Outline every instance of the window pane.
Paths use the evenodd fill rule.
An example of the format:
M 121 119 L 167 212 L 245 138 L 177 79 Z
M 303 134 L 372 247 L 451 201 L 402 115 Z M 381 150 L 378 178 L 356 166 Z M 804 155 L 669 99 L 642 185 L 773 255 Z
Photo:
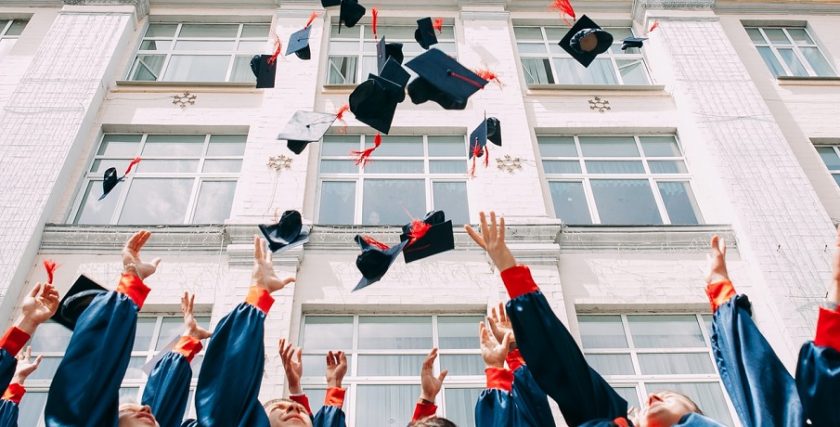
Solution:
M 177 24 L 150 24 L 145 36 L 146 38 L 155 37 L 173 37 L 177 28 Z
M 138 55 L 133 66 L 133 71 L 130 77 L 130 80 L 143 81 L 155 81 L 161 78 L 161 71 L 166 57 L 163 55 Z
M 759 29 L 755 28 L 747 28 L 746 30 L 751 40 L 756 43 L 767 43 L 764 38 Z
M 139 143 L 141 139 L 141 135 L 129 135 L 105 134 L 97 152 L 97 156 L 131 157 L 137 155 Z
M 543 36 L 540 27 L 518 27 L 514 27 L 514 35 L 518 41 L 528 40 L 543 41 Z
M 480 343 L 478 338 L 477 327 L 478 323 L 484 320 L 481 316 L 472 317 L 454 316 L 438 316 L 439 349 L 476 349 L 480 348 Z
M 790 41 L 784 33 L 782 29 L 765 28 L 764 31 L 767 37 L 771 43 L 776 44 L 790 44 Z
M 581 136 L 579 139 L 583 156 L 588 157 L 639 157 L 639 152 L 634 138 L 618 136 L 610 137 L 593 137 Z
M 360 150 L 359 136 L 329 135 L 323 137 L 323 141 L 321 145 L 321 156 L 349 156 L 351 151 L 352 150 Z
M 205 160 L 203 167 L 203 172 L 208 173 L 237 173 L 241 171 L 242 164 L 242 160 Z
M 321 189 L 319 215 L 319 224 L 350 224 L 354 223 L 355 201 L 355 182 L 325 182 L 321 183 Z
M 424 180 L 399 180 L 365 179 L 364 184 L 362 225 L 401 225 L 409 222 L 411 217 L 418 218 L 422 217 L 426 211 L 426 204 L 424 198 L 417 196 L 425 194 L 425 185 Z
M 196 204 L 194 216 L 192 224 L 222 224 L 229 218 L 236 187 L 236 181 L 206 181 L 201 183 L 199 195 Z
M 610 85 L 618 83 L 612 63 L 611 59 L 602 58 L 594 60 L 588 67 L 584 67 L 575 60 L 571 58 L 556 58 L 554 61 L 559 81 L 557 83 L 566 84 L 597 84 Z
M 130 163 L 130 159 L 121 159 L 119 160 L 109 159 L 104 159 L 94 160 L 91 166 L 90 172 L 98 173 L 104 174 L 104 171 L 112 167 L 113 167 L 118 171 L 124 171 Z M 134 171 L 139 170 L 137 169 L 133 169 Z
M 134 179 L 127 197 L 119 220 L 119 224 L 180 224 L 184 221 L 193 186 L 193 179 L 171 179 Z
M 326 375 L 326 354 L 310 355 L 303 354 L 302 358 L 303 364 L 303 376 L 321 379 Z M 352 366 L 352 355 L 346 355 L 348 367 Z M 306 393 L 309 394 L 309 389 L 307 386 Z
M 49 380 L 53 378 L 62 359 L 61 357 L 49 357 L 45 356 L 42 360 L 38 367 L 28 378 L 28 380 Z
M 815 44 L 811 38 L 807 33 L 804 28 L 788 28 L 787 30 L 789 35 L 794 41 L 797 44 Z
M 20 36 L 28 23 L 28 20 L 24 20 L 14 19 L 11 25 L 5 35 L 14 36 Z
M 162 323 L 157 340 L 153 348 L 158 351 L 162 350 L 166 346 L 174 339 L 180 336 L 184 330 L 183 319 L 179 317 L 168 317 L 168 316 L 161 319 Z M 201 325 L 206 328 L 206 323 Z
M 28 391 L 23 397 L 20 403 L 18 416 L 17 425 L 22 426 L 34 426 L 39 425 L 38 422 L 45 407 L 48 394 L 46 391 Z
M 646 225 L 663 224 L 652 194 L 649 182 L 645 180 L 592 180 L 591 185 L 594 199 L 602 224 Z
M 364 172 L 371 174 L 375 173 L 392 174 L 409 174 L 411 173 L 420 174 L 424 173 L 424 162 L 421 160 L 384 160 L 374 159 L 365 166 Z
M 353 160 L 321 160 L 320 165 L 320 171 L 322 174 L 339 173 L 350 173 L 355 174 L 359 172 L 359 166 L 357 166 Z
M 188 55 L 172 55 L 163 80 L 170 81 L 213 82 L 220 82 L 225 81 L 228 66 L 231 56 Z
M 584 348 L 627 348 L 627 344 L 620 316 L 601 316 L 583 315 L 578 317 L 581 339 Z
M 416 376 L 426 356 L 424 355 L 360 355 L 358 358 L 358 371 L 357 375 L 362 376 Z
M 330 38 L 333 39 L 341 38 L 358 39 L 360 35 L 360 32 L 362 25 L 358 25 L 351 28 L 347 28 L 343 25 L 332 24 L 330 28 Z
M 549 187 L 555 211 L 556 217 L 561 219 L 568 224 L 591 224 L 591 218 L 582 183 L 580 182 L 549 182 Z
M 33 335 L 29 343 L 34 353 L 38 354 L 46 352 L 64 352 L 69 344 L 71 333 L 69 330 L 57 323 L 49 321 L 40 325 L 38 329 L 38 333 Z
M 649 83 L 646 70 L 642 59 L 637 59 L 633 60 L 617 60 L 617 64 L 622 78 L 622 83 L 628 85 L 644 85 Z
M 236 55 L 233 67 L 229 81 L 234 82 L 241 82 L 245 83 L 250 82 L 256 82 L 256 78 L 251 70 L 250 65 L 251 56 Z
M 835 74 L 828 62 L 818 48 L 814 47 L 801 47 L 800 50 L 806 60 L 814 70 L 817 76 L 834 76 Z
M 522 62 L 523 70 L 527 84 L 554 84 L 554 79 L 551 72 L 549 59 L 543 58 L 522 58 Z
M 647 383 L 646 386 L 649 393 L 664 391 L 674 391 L 685 395 L 692 399 L 703 411 L 705 415 L 728 426 L 732 426 L 733 424 L 729 411 L 726 405 L 721 387 L 719 383 Z
M 138 397 L 139 387 L 121 387 L 119 390 L 119 401 L 122 405 L 122 403 L 138 403 Z
M 540 154 L 545 157 L 578 157 L 577 151 L 573 137 L 556 137 L 542 136 L 538 138 Z
M 157 319 L 153 317 L 139 317 L 137 321 L 134 344 L 133 345 L 132 351 L 145 351 L 149 350 Z
M 621 397 L 627 401 L 629 407 L 633 407 L 640 408 L 638 393 L 635 387 L 612 387 Z
M 329 61 L 329 65 L 328 84 L 352 84 L 356 82 L 356 69 L 357 57 L 353 56 L 330 56 Z
M 142 369 L 142 368 L 146 362 L 146 356 L 140 356 L 138 357 L 131 357 L 129 363 L 128 367 L 124 376 L 124 380 L 138 380 L 143 379 L 145 374 Z
M 422 137 L 400 136 L 383 136 L 382 144 L 376 151 L 377 156 L 412 156 L 423 157 L 423 152 Z M 365 139 L 367 145 L 372 144 L 373 136 L 368 135 Z
M 176 157 L 180 157 L 197 158 L 201 156 L 204 149 L 204 145 L 205 135 L 148 135 L 146 143 L 143 150 L 143 156 Z
M 435 209 L 444 211 L 448 220 L 452 220 L 454 224 L 469 224 L 469 212 L 466 183 L 464 182 L 433 182 L 433 201 Z
M 450 375 L 470 375 L 479 376 L 484 374 L 485 365 L 481 355 L 477 354 L 471 355 L 444 355 L 446 354 L 440 356 L 441 360 L 441 369 L 447 369 Z
M 357 385 L 357 405 L 355 409 L 357 426 L 405 426 L 410 419 L 417 396 L 418 385 Z
M 692 315 L 629 315 L 628 319 L 631 333 L 635 346 L 639 348 L 674 347 L 704 347 L 705 343 L 697 319 Z
M 581 169 L 580 162 L 576 160 L 545 160 L 542 162 L 545 174 L 574 174 L 581 173 Z
M 428 146 L 429 156 L 434 157 L 465 157 L 467 156 L 465 143 L 463 137 L 440 137 L 428 136 Z
M 446 418 L 459 426 L 471 426 L 475 425 L 474 414 L 475 416 L 475 405 L 483 389 L 479 388 L 459 388 L 457 389 L 448 387 L 444 390 L 446 406 Z
M 837 184 L 840 185 L 840 174 L 833 174 L 832 176 Z
M 432 332 L 431 317 L 403 316 L 379 316 L 375 317 L 361 316 L 359 320 L 359 327 L 358 348 L 363 349 L 429 349 L 432 345 Z
M 352 349 L 353 325 L 353 318 L 350 316 L 305 316 L 304 330 L 303 332 L 302 347 L 307 350 L 341 350 L 343 351 Z
M 87 186 L 79 211 L 74 222 L 78 224 L 109 224 L 115 208 L 120 197 L 126 186 L 124 183 L 117 185 L 104 200 L 97 200 L 103 194 L 102 185 L 102 181 L 90 181 Z
M 182 40 L 175 43 L 174 50 L 195 51 L 233 51 L 235 46 L 235 41 L 219 41 L 215 40 L 211 41 Z
M 675 174 L 688 173 L 687 168 L 684 162 L 680 160 L 670 161 L 650 161 L 648 162 L 651 173 L 664 174 Z
M 641 161 L 591 161 L 587 160 L 585 163 L 588 172 L 594 174 L 606 174 L 610 173 L 621 174 L 644 174 L 644 168 Z
M 789 48 L 781 48 L 777 50 L 782 59 L 787 65 L 791 72 L 793 76 L 809 76 L 806 70 L 794 53 L 793 49 Z
M 698 216 L 699 210 L 688 182 L 658 182 L 657 184 L 670 219 L 672 224 L 687 225 L 695 225 L 699 223 Z
M 541 43 L 518 43 L 517 46 L 519 53 L 523 55 L 527 55 L 531 56 L 538 55 L 544 56 L 546 53 L 546 48 L 544 43 L 540 42 Z M 528 60 L 531 60 L 535 58 L 527 57 Z
M 784 70 L 770 47 L 757 47 L 759 53 L 764 61 L 767 65 L 771 72 L 776 76 L 785 75 L 786 73 Z
M 639 137 L 642 145 L 645 156 L 650 157 L 678 157 L 682 155 L 678 145 L 673 136 L 647 136 L 645 137 Z
M 239 29 L 239 24 L 183 24 L 180 32 L 179 37 L 211 37 L 215 38 L 228 37 L 232 38 L 237 36 Z
M 467 166 L 465 160 L 430 160 L 429 165 L 430 173 L 443 174 L 462 174 L 467 172 Z
M 644 375 L 668 375 L 691 374 L 713 374 L 716 372 L 708 353 L 663 353 L 659 354 L 638 354 L 641 373 Z
M 592 368 L 602 375 L 631 375 L 635 374 L 630 354 L 587 354 L 586 359 Z
M 199 164 L 199 160 L 143 160 L 137 167 L 136 171 L 139 173 L 182 173 L 197 172 Z
M 831 170 L 835 170 L 840 169 L 840 158 L 833 147 L 817 147 L 817 150 L 824 163 L 826 164 L 827 168 Z
M 207 152 L 207 156 L 240 156 L 244 155 L 247 136 L 245 135 L 211 135 Z

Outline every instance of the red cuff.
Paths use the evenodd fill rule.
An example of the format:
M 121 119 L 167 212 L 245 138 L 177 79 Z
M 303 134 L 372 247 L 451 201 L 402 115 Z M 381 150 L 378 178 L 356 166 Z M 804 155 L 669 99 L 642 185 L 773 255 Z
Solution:
M 501 272 L 501 277 L 507 289 L 509 295 L 511 299 L 518 297 L 522 295 L 538 291 L 539 289 L 537 285 L 534 281 L 528 267 L 523 265 L 517 265 Z
M 300 394 L 298 395 L 291 395 L 289 396 L 290 400 L 294 401 L 305 407 L 306 410 L 309 415 L 312 416 L 312 413 L 308 399 L 308 397 L 304 394 Z
M 508 353 L 506 360 L 508 366 L 511 371 L 515 371 L 521 366 L 525 364 L 524 358 L 521 355 L 520 350 L 517 348 Z
M 274 302 L 274 298 L 270 295 L 269 291 L 264 288 L 256 286 L 251 286 L 245 301 L 245 302 L 259 309 L 267 315 Z
M 422 419 L 432 416 L 436 415 L 437 407 L 434 403 L 421 403 L 416 403 L 414 414 L 412 418 L 412 423 Z
M 513 378 L 513 373 L 510 369 L 489 367 L 485 369 L 487 384 L 487 389 L 498 389 L 509 392 L 512 388 Z
M 15 326 L 11 326 L 0 339 L 0 348 L 4 349 L 13 356 L 16 356 L 30 338 L 29 334 Z
M 26 392 L 26 390 L 21 384 L 13 383 L 7 387 L 2 397 L 2 401 L 3 400 L 11 401 L 17 404 L 21 403 L 21 400 Z
M 324 406 L 333 406 L 339 408 L 341 408 L 343 405 L 346 389 L 338 387 L 329 387 L 326 393 L 324 402 Z
M 150 291 L 150 290 L 137 275 L 128 273 L 123 273 L 121 277 L 120 282 L 117 287 L 116 292 L 124 294 L 134 301 L 138 308 L 138 310 L 142 309 L 145 300 Z
M 713 313 L 721 306 L 727 302 L 736 295 L 735 289 L 729 280 L 722 280 L 708 284 L 706 288 L 706 292 L 710 302 Z
M 826 309 L 821 307 L 819 313 L 816 336 L 814 340 L 815 345 L 823 347 L 830 347 L 840 352 L 840 312 Z
M 186 358 L 188 362 L 192 362 L 192 361 L 196 354 L 200 352 L 203 347 L 199 339 L 189 336 L 181 336 L 179 340 L 171 351 L 179 353 Z

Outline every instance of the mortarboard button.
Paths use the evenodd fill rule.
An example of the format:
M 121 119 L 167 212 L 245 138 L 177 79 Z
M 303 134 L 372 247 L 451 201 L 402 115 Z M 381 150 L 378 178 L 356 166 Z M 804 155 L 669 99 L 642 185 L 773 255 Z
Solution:
M 609 33 L 605 31 L 593 21 L 584 14 L 572 27 L 558 44 L 576 60 L 585 67 L 589 66 L 596 56 L 608 50 L 612 44 L 613 40 L 613 36 Z
M 361 254 L 357 256 L 356 265 L 363 276 L 356 286 L 353 291 L 362 289 L 380 280 L 385 274 L 407 244 L 407 240 L 393 246 L 389 247 L 366 236 L 356 235 L 355 240 L 362 250 Z
M 432 211 L 427 213 L 421 224 L 425 224 L 429 227 L 424 231 L 422 235 L 411 242 L 413 236 L 411 234 L 417 227 L 414 222 L 403 227 L 403 233 L 400 237 L 401 241 L 409 241 L 410 243 L 403 249 L 404 262 L 408 263 L 422 259 L 443 252 L 454 249 L 454 238 L 452 220 L 446 221 L 444 211 Z
M 286 250 L 306 243 L 309 239 L 310 227 L 302 224 L 301 214 L 295 210 L 287 210 L 282 215 L 280 219 L 276 224 L 264 225 L 259 225 L 258 227 L 267 240 L 271 251 L 276 252 L 280 250 Z
M 96 296 L 106 293 L 106 289 L 86 276 L 80 275 L 59 303 L 59 307 L 55 314 L 52 316 L 52 320 L 73 331 L 79 318 Z
M 293 53 L 301 59 L 308 60 L 311 58 L 311 53 L 309 45 L 309 40 L 311 29 L 311 25 L 307 25 L 306 27 L 292 34 L 289 41 L 285 55 L 287 56 Z
M 327 7 L 338 6 L 341 4 L 341 0 L 321 0 L 322 7 L 327 8 Z
M 276 60 L 269 63 L 269 59 L 272 58 L 272 55 L 255 55 L 251 60 L 250 65 L 257 81 L 256 88 L 274 88 L 276 72 Z
M 346 27 L 351 28 L 355 26 L 358 22 L 366 13 L 366 8 L 358 3 L 358 0 L 342 0 L 340 6 L 339 29 L 342 22 L 344 23 Z
M 629 48 L 643 48 L 643 42 L 648 38 L 640 37 L 636 37 L 632 36 L 626 38 L 622 40 L 621 50 L 625 50 Z
M 420 104 L 429 100 L 435 101 L 445 109 L 461 110 L 465 108 L 469 97 L 487 84 L 488 82 L 438 49 L 433 48 L 408 62 L 406 66 L 416 72 L 420 76 L 408 85 L 408 91 L 413 103 Z
M 402 64 L 404 57 L 402 50 L 403 46 L 402 43 L 386 43 L 384 35 L 377 44 L 377 70 L 381 73 L 389 58 L 393 58 L 398 64 Z
M 431 17 L 426 17 L 417 21 L 418 27 L 415 31 L 415 40 L 420 44 L 422 48 L 428 50 L 430 46 L 438 43 Z
M 278 140 L 287 140 L 287 147 L 296 154 L 300 154 L 306 147 L 310 143 L 320 140 L 337 118 L 336 114 L 304 111 L 296 111 L 281 133 L 277 137 Z

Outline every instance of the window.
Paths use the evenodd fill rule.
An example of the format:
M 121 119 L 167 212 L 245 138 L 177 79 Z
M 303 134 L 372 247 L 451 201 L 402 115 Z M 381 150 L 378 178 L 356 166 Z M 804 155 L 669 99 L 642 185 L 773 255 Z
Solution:
M 819 154 L 835 181 L 840 185 L 840 150 L 840 146 L 817 146 L 816 148 Z
M 447 218 L 458 224 L 469 223 L 466 183 L 467 165 L 467 147 L 465 136 L 383 136 L 382 145 L 376 150 L 364 169 L 356 165 L 349 151 L 373 145 L 371 135 L 334 135 L 324 137 L 321 147 L 320 175 L 320 203 L 318 224 L 402 225 L 410 222 L 412 218 L 422 218 L 426 212 L 435 209 L 444 211 Z
M 72 217 L 72 223 L 78 224 L 222 224 L 229 216 L 246 142 L 246 135 L 161 135 L 145 134 L 139 135 L 105 134 L 87 174 L 78 208 Z M 142 160 L 125 180 L 115 187 L 101 202 L 103 172 L 110 167 L 115 167 L 121 176 L 134 156 L 141 156 Z
M 701 223 L 700 213 L 691 190 L 690 179 L 681 148 L 674 136 L 584 136 L 568 137 L 542 136 L 538 139 L 544 172 L 547 178 L 556 216 L 568 224 L 650 225 L 667 224 L 692 225 Z
M 67 348 L 72 332 L 57 323 L 48 322 L 41 325 L 29 343 L 32 347 L 33 355 L 43 355 L 44 357 L 39 367 L 27 380 L 26 386 L 27 391 L 20 405 L 19 425 L 24 426 L 42 425 L 42 415 L 46 402 L 50 383 Z M 143 366 L 175 339 L 181 335 L 184 329 L 182 315 L 139 315 L 131 357 L 120 391 L 120 400 L 140 401 L 147 377 L 143 370 Z M 195 389 L 204 351 L 194 357 L 192 364 L 193 376 L 190 388 L 188 414 L 194 416 L 193 394 Z M 196 319 L 201 327 L 209 328 L 210 316 L 197 314 Z
M 11 20 L 6 20 L 0 19 L 0 56 L 1 56 L 9 52 L 12 48 L 28 23 L 28 20 L 15 19 Z
M 515 26 L 514 31 L 527 85 L 564 84 L 631 85 L 646 85 L 650 83 L 648 73 L 641 50 L 635 47 L 621 51 L 621 40 L 633 35 L 630 27 L 614 28 L 604 28 L 614 36 L 614 43 L 608 51 L 600 55 L 587 67 L 582 66 L 557 44 L 569 29 L 564 27 Z
M 835 72 L 805 28 L 785 27 L 747 27 L 746 30 L 762 58 L 772 73 L 776 76 L 796 76 L 800 77 L 829 76 L 836 76 Z
M 325 392 L 325 354 L 332 349 L 347 352 L 349 367 L 343 386 L 348 389 L 348 399 L 344 406 L 350 426 L 404 426 L 409 422 L 420 391 L 419 374 L 422 363 L 431 348 L 439 347 L 439 354 L 434 372 L 447 368 L 449 372 L 437 402 L 444 415 L 458 425 L 474 425 L 474 407 L 479 394 L 485 388 L 484 364 L 481 357 L 476 325 L 483 319 L 483 315 L 461 316 L 450 315 L 420 316 L 319 316 L 305 315 L 301 335 L 304 370 L 302 385 L 315 411 L 321 406 Z
M 152 23 L 148 28 L 129 73 L 128 79 L 135 81 L 229 82 L 255 82 L 256 80 L 250 68 L 250 61 L 253 55 L 261 53 L 265 49 L 270 24 L 232 24 Z
M 731 413 L 714 364 L 709 342 L 711 316 L 690 314 L 658 315 L 582 315 L 578 316 L 583 349 L 589 364 L 602 375 L 631 406 L 640 407 L 650 393 L 666 390 L 675 391 L 689 396 L 708 416 L 729 426 L 733 425 Z
M 336 23 L 332 23 L 330 36 L 327 84 L 356 84 L 367 79 L 368 74 L 378 74 L 377 66 L 376 47 L 377 40 L 373 37 L 371 24 L 367 23 L 360 23 L 352 28 L 341 27 Z M 416 23 L 404 25 L 382 25 L 381 19 L 377 26 L 377 33 L 380 38 L 384 35 L 388 43 L 396 42 L 403 43 L 404 63 L 425 52 L 422 48 L 414 39 L 414 32 L 417 27 Z M 456 46 L 454 38 L 454 28 L 451 23 L 445 20 L 441 34 L 436 33 L 438 40 L 438 44 L 432 46 L 452 56 L 456 56 Z M 411 70 L 406 69 L 410 73 L 414 75 Z

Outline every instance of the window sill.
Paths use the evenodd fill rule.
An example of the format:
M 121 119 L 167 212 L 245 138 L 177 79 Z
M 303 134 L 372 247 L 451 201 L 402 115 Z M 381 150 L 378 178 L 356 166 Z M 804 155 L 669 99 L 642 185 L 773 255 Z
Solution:
M 567 91 L 575 92 L 586 91 L 601 91 L 624 92 L 664 92 L 665 85 L 581 85 L 559 84 L 541 84 L 539 85 L 528 85 L 528 95 L 536 95 Z
M 716 233 L 732 245 L 737 245 L 734 233 L 730 225 L 711 225 L 660 225 L 638 226 L 590 225 L 576 225 L 566 226 L 558 236 L 557 240 L 562 252 L 576 252 L 596 250 L 616 250 L 630 249 L 659 251 L 664 250 L 708 251 L 708 237 Z
M 810 77 L 788 76 L 778 76 L 777 79 L 780 85 L 786 85 L 793 86 L 797 85 L 808 86 L 840 86 L 840 77 Z
M 240 92 L 246 92 L 259 93 L 255 83 L 233 82 L 186 82 L 168 81 L 164 82 L 156 81 L 116 81 L 116 86 L 121 90 L 137 90 L 162 89 L 162 91 L 172 91 L 173 88 L 189 90 L 202 89 L 234 90 Z
M 322 93 L 332 94 L 343 93 L 350 93 L 356 88 L 357 84 L 324 84 L 323 87 Z

